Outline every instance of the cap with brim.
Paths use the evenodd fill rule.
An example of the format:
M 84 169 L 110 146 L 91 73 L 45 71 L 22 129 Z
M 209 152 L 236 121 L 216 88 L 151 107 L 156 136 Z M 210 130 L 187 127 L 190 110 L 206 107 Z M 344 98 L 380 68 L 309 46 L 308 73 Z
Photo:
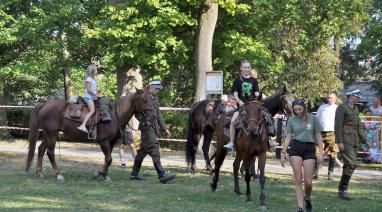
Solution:
M 156 88 L 157 89 L 162 89 L 163 88 L 160 81 L 152 81 L 148 83 L 150 84 L 148 85 L 150 85 Z
M 347 92 L 346 93 L 347 96 L 351 96 L 349 95 L 355 96 L 359 98 L 360 98 L 362 97 L 361 93 L 359 89 L 357 89 Z

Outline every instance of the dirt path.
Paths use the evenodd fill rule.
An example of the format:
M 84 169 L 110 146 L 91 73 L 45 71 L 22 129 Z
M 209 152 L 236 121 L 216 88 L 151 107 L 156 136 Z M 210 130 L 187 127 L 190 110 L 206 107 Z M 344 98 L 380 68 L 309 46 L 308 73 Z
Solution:
M 91 144 L 67 142 L 61 142 L 56 145 L 56 153 L 58 161 L 60 157 L 75 157 L 81 160 L 85 159 L 95 161 L 102 163 L 103 159 L 104 159 L 103 154 L 97 144 Z M 184 152 L 161 150 L 161 159 L 164 166 L 169 166 L 186 167 Z M 18 140 L 12 142 L 0 141 L 0 152 L 6 152 L 25 153 L 26 156 L 28 149 L 26 140 Z M 292 170 L 289 164 L 284 168 L 279 165 L 279 161 L 273 158 L 268 158 L 266 166 L 266 172 L 280 174 L 285 174 L 292 175 Z M 382 179 L 382 173 L 381 169 L 360 167 L 356 171 L 353 176 L 357 178 L 376 179 Z M 232 154 L 229 153 L 222 167 L 223 170 L 232 170 L 233 158 Z M 198 153 L 196 163 L 198 169 L 204 169 L 204 160 L 202 155 Z M 118 148 L 114 148 L 113 154 L 112 154 L 114 166 L 119 166 L 119 161 Z M 133 164 L 132 158 L 129 152 L 127 150 L 125 154 L 129 170 Z M 327 175 L 327 162 L 325 162 L 324 167 L 319 171 L 322 179 Z M 152 166 L 151 158 L 149 156 L 144 159 L 144 165 L 148 166 Z M 342 170 L 336 167 L 334 171 L 334 177 L 339 178 L 341 174 Z M 45 158 L 43 162 L 49 162 Z M 36 149 L 36 155 L 37 153 L 37 147 Z M 38 148 L 39 142 L 37 146 Z

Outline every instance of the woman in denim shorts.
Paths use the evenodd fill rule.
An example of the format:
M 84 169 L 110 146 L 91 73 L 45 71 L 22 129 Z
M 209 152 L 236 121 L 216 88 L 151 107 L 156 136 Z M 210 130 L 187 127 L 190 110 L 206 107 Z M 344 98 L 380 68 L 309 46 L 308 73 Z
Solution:
M 95 77 L 97 73 L 97 67 L 93 64 L 92 64 L 87 67 L 86 74 L 85 83 L 84 88 L 85 86 L 84 99 L 84 100 L 88 107 L 89 111 L 89 112 L 84 118 L 83 123 L 77 128 L 80 130 L 86 133 L 88 132 L 86 125 L 87 122 L 93 114 L 94 114 L 95 110 L 94 100 L 97 100 L 97 97 L 101 97 L 101 96 L 97 91 L 97 84 L 94 78 L 96 78 Z
M 312 189 L 312 182 L 316 160 L 322 163 L 323 155 L 323 143 L 321 137 L 322 128 L 316 116 L 307 112 L 305 103 L 303 99 L 298 99 L 292 102 L 293 111 L 295 116 L 291 117 L 288 121 L 287 128 L 287 135 L 283 147 L 281 158 L 281 164 L 283 167 L 286 157 L 286 151 L 289 145 L 289 156 L 293 171 L 295 180 L 295 191 L 298 207 L 297 211 L 303 211 L 303 199 L 304 201 L 302 190 L 302 177 L 304 179 L 306 211 L 312 211 L 311 197 Z M 317 142 L 319 149 L 319 153 L 316 159 L 316 150 L 315 148 Z

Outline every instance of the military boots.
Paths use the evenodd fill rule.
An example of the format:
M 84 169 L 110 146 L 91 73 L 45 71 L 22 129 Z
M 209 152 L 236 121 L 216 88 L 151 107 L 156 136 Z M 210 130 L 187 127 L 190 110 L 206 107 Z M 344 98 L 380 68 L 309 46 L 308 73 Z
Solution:
M 350 201 L 352 200 L 352 198 L 347 192 L 348 185 L 350 180 L 351 176 L 347 175 L 343 173 L 341 177 L 340 184 L 338 190 L 338 197 L 345 200 Z
M 143 161 L 140 161 L 136 160 L 135 159 L 134 164 L 130 177 L 131 180 L 136 180 L 141 181 L 145 180 L 144 178 L 138 175 Z
M 158 174 L 159 181 L 164 184 L 171 180 L 172 180 L 176 177 L 173 175 L 166 175 L 166 174 L 162 166 L 160 161 L 155 161 L 154 164 L 154 166 Z

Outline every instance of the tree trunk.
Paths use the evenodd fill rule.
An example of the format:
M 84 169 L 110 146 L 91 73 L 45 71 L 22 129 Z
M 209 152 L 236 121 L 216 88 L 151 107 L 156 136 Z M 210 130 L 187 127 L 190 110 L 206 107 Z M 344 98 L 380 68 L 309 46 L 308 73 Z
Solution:
M 205 75 L 206 71 L 210 71 L 213 70 L 212 63 L 212 50 L 213 36 L 218 16 L 218 4 L 213 0 L 205 0 L 202 6 L 197 36 L 196 57 L 197 72 L 196 99 L 197 102 L 206 98 L 206 77 Z
M 125 64 L 116 70 L 117 80 L 117 95 L 120 96 L 124 93 L 128 93 L 126 94 L 132 93 L 136 91 L 136 88 L 141 89 L 143 88 L 143 83 L 142 76 L 140 72 L 140 68 L 138 66 L 125 63 Z M 130 124 L 133 129 L 138 129 L 139 121 L 133 117 L 130 121 Z M 133 131 L 134 138 L 135 137 L 140 135 L 137 135 L 138 131 Z
M 0 126 L 8 126 L 7 116 L 6 109 L 7 108 L 0 108 Z M 0 105 L 5 105 L 6 103 L 6 97 L 4 95 L 4 91 L 1 85 L 0 88 Z M 12 137 L 8 131 L 9 130 L 1 130 L 0 128 L 0 138 L 10 138 Z
M 136 89 L 134 88 L 142 89 L 142 76 L 140 73 L 140 69 L 138 66 L 125 63 L 124 65 L 118 68 L 117 68 L 116 72 L 117 76 L 117 95 L 119 96 L 124 92 L 128 93 L 132 93 L 136 91 Z
M 337 60 L 336 66 L 336 70 L 340 77 L 341 80 L 343 76 L 344 75 L 343 70 L 340 69 L 340 62 L 341 64 L 340 58 L 340 54 L 339 50 L 340 52 L 339 43 L 339 39 L 337 35 L 336 34 L 333 38 L 333 49 L 335 53 Z
M 73 94 L 72 88 L 72 84 L 70 76 L 68 70 L 64 70 L 64 83 L 65 89 L 64 87 L 65 96 L 65 100 L 68 100 Z
M 73 95 L 72 87 L 72 83 L 70 77 L 70 72 L 69 74 L 67 63 L 68 65 L 68 59 L 70 55 L 69 51 L 67 49 L 67 41 L 66 34 L 64 31 L 61 36 L 63 43 L 62 61 L 61 61 L 63 65 L 64 81 L 64 99 L 67 100 Z

